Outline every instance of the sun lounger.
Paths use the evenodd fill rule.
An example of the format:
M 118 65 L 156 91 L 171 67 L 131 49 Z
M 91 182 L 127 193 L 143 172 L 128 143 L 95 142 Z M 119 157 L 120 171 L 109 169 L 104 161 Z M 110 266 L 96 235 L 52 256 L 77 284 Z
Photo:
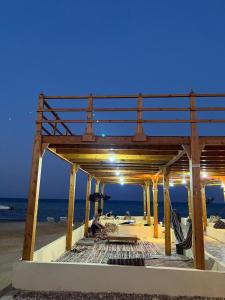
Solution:
M 47 222 L 52 223 L 56 222 L 55 221 L 54 217 L 47 217 L 46 220 L 47 218 Z
M 67 217 L 60 217 L 60 223 L 66 223 L 67 221 Z
M 135 242 L 135 244 L 138 240 L 138 238 L 136 235 L 126 234 L 122 234 L 116 233 L 114 234 L 108 234 L 106 238 L 106 240 L 111 241 L 120 241 Z

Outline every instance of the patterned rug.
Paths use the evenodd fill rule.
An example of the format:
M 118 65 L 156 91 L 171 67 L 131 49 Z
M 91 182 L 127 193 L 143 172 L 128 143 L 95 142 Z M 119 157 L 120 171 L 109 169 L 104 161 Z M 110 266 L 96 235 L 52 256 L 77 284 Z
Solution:
M 100 241 L 93 244 L 87 241 L 85 246 L 85 243 L 77 244 L 73 250 L 69 252 L 67 252 L 56 261 L 63 262 L 68 262 L 91 263 L 100 263 L 107 264 L 109 259 L 130 259 L 137 258 L 150 259 L 152 255 L 157 254 L 159 255 L 160 253 L 157 247 L 153 243 L 149 242 L 140 241 L 136 244 L 132 243 L 109 243 L 104 241 Z
M 151 266 L 186 267 L 193 267 L 193 262 L 183 256 L 175 255 L 168 257 L 164 256 L 160 251 L 156 245 L 150 242 L 142 241 L 138 241 L 136 244 L 132 243 L 121 243 L 117 242 L 109 243 L 105 241 L 100 241 L 96 242 L 92 239 L 83 239 L 77 244 L 73 250 L 65 253 L 56 261 L 63 262 L 88 263 L 98 263 L 107 264 L 110 259 L 145 259 L 145 265 Z

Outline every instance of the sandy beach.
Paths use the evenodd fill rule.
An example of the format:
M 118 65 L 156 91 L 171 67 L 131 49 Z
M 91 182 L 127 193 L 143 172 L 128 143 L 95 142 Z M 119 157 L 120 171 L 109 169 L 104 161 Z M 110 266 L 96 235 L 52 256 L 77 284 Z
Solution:
M 11 284 L 12 270 L 13 263 L 21 257 L 23 241 L 24 230 L 25 222 L 7 222 L 5 223 L 0 223 L 0 291 L 6 287 Z M 66 223 L 38 223 L 37 228 L 36 250 L 51 242 L 58 238 L 66 233 Z

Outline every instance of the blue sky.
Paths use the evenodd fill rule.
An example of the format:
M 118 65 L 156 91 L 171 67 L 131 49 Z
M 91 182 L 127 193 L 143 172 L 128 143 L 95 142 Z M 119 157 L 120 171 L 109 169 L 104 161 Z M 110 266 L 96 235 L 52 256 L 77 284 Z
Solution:
M 224 16 L 225 2 L 221 0 L 209 1 L 176 1 L 112 0 L 78 1 L 67 0 L 63 1 L 51 0 L 40 1 L 16 0 L 0 1 L 0 101 L 1 105 L 0 116 L 1 135 L 0 152 L 0 197 L 23 197 L 27 196 L 35 115 L 38 93 L 43 90 L 46 94 L 86 94 L 91 92 L 100 94 L 156 93 L 170 93 L 189 92 L 191 88 L 198 92 L 225 92 L 224 80 L 225 66 L 225 20 Z M 68 166 L 57 158 L 47 155 L 44 160 L 41 196 L 63 198 L 68 195 Z M 115 199 L 119 191 L 122 198 L 135 199 L 140 198 L 140 188 L 107 188 Z M 81 199 L 85 195 L 84 175 L 78 174 L 77 195 Z

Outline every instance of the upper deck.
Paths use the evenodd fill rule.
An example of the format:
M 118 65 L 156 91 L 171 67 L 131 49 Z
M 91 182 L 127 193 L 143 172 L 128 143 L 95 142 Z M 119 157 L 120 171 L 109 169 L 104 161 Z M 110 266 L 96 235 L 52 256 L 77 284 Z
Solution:
M 173 94 L 153 95 L 149 94 L 104 96 L 93 95 L 83 96 L 52 96 L 40 95 L 38 110 L 37 131 L 41 136 L 42 144 L 46 145 L 48 149 L 68 162 L 78 164 L 80 168 L 105 183 L 117 183 L 142 184 L 156 174 L 160 176 L 163 169 L 170 168 L 170 179 L 176 184 L 181 184 L 189 178 L 189 161 L 191 138 L 197 139 L 201 155 L 200 160 L 202 179 L 205 183 L 216 184 L 225 177 L 225 128 L 224 107 L 225 94 L 196 94 L 192 92 L 188 94 Z

